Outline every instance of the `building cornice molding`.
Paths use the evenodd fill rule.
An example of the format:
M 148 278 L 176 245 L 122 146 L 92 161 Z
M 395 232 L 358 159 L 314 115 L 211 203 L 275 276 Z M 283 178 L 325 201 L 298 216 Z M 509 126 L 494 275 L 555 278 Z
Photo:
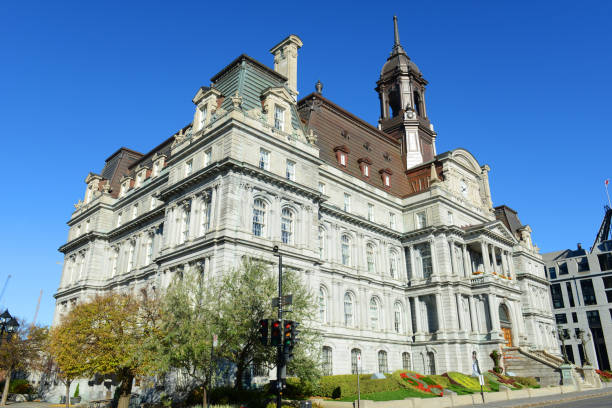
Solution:
M 59 247 L 58 251 L 66 254 L 90 242 L 92 242 L 98 239 L 107 239 L 107 234 L 95 231 L 91 231 L 76 238 Z
M 160 206 L 124 224 L 112 230 L 107 233 L 108 238 L 112 240 L 120 235 L 122 235 L 129 231 L 133 231 L 139 227 L 144 225 L 155 219 L 160 218 L 159 216 L 165 215 L 165 207 L 161 205 Z
M 346 212 L 328 203 L 322 202 L 320 205 L 320 211 L 324 214 L 326 214 L 338 219 L 349 222 L 355 225 L 380 234 L 392 239 L 400 240 L 402 234 L 392 229 L 370 221 L 363 217 Z

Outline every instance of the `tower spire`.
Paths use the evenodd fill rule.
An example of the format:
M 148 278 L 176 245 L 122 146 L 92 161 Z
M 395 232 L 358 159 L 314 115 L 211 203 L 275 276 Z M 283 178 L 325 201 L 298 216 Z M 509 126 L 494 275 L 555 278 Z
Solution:
M 392 55 L 398 54 L 402 53 L 405 54 L 405 52 L 402 47 L 400 43 L 398 25 L 397 20 L 397 16 L 393 16 L 394 28 L 394 43 L 392 53 Z

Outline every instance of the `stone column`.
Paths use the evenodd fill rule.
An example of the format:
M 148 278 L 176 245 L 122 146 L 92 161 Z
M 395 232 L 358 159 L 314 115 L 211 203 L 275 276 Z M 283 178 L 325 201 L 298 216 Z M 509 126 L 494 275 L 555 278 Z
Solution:
M 496 294 L 489 293 L 488 296 L 489 310 L 491 322 L 491 331 L 492 335 L 497 334 L 501 332 L 501 330 L 498 313 L 497 298 Z
M 484 272 L 488 274 L 491 273 L 488 259 L 488 255 L 487 246 L 484 241 L 481 241 L 482 260 Z
M 435 248 L 435 240 L 431 239 L 429 242 L 431 254 L 432 269 L 432 273 L 431 276 L 441 276 L 438 266 L 437 262 L 437 258 Z
M 471 332 L 473 333 L 477 333 L 478 331 L 478 323 L 476 311 L 475 306 L 474 296 L 470 294 L 469 298 L 470 318 L 471 328 Z
M 462 306 L 461 295 L 460 293 L 456 293 L 455 296 L 455 306 L 457 313 L 456 312 L 458 323 L 458 330 L 461 331 L 465 331 L 465 323 L 463 317 L 463 310 Z
M 435 339 L 446 338 L 447 333 L 446 332 L 446 325 L 441 296 L 441 293 L 437 292 L 435 295 L 436 312 L 438 329 L 437 338 Z
M 464 276 L 466 277 L 470 277 L 472 273 L 471 267 L 471 263 L 469 257 L 469 252 L 467 248 L 467 244 L 463 244 L 462 247 L 463 256 L 464 268 Z
M 412 325 L 412 313 L 411 308 L 410 297 L 406 297 L 406 313 L 405 317 L 406 321 L 406 332 L 408 336 L 412 336 L 414 333 L 414 329 Z
M 449 248 L 451 268 L 451 275 L 458 275 L 458 267 L 455 262 L 454 251 L 454 240 L 450 239 L 447 246 Z
M 414 296 L 416 297 L 413 297 L 414 302 L 415 316 L 415 324 L 416 322 L 415 333 L 414 331 L 416 341 L 419 341 L 423 339 L 423 325 L 421 313 L 421 306 L 420 301 L 418 296 Z
M 418 278 L 419 276 L 417 269 L 417 266 L 415 261 L 415 257 L 414 252 L 415 254 L 414 245 L 410 243 L 409 250 L 410 258 L 411 270 L 411 274 L 410 279 L 414 280 Z

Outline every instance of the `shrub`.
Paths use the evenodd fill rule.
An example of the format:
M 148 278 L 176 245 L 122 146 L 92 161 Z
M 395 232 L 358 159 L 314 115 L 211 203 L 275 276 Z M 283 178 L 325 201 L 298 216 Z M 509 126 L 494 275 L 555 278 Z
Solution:
M 320 396 L 325 397 L 336 399 L 349 396 L 357 395 L 357 375 L 338 375 L 334 376 L 322 376 L 320 382 Z M 371 374 L 363 374 L 359 376 L 361 393 L 370 393 L 386 391 L 392 391 L 401 389 L 401 385 L 390 375 L 384 379 L 370 379 Z
M 27 380 L 23 379 L 18 379 L 10 381 L 9 390 L 10 393 L 21 394 L 30 394 L 34 392 L 33 388 Z
M 287 388 L 284 392 L 284 396 L 289 399 L 305 399 L 311 396 L 319 394 L 319 384 L 312 383 L 308 381 L 304 381 L 301 379 L 293 377 L 286 378 L 286 381 Z
M 510 377 L 520 384 L 531 388 L 538 387 L 539 385 L 538 381 L 533 377 Z
M 75 398 L 81 397 L 80 396 L 80 390 L 79 385 L 80 385 L 78 382 L 73 396 Z

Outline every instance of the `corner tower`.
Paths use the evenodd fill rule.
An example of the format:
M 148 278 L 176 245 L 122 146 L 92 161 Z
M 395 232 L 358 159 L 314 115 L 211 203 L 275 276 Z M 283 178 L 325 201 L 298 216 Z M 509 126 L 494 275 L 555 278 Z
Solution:
M 427 82 L 417 66 L 407 55 L 400 43 L 396 16 L 394 16 L 394 44 L 390 55 L 383 67 L 376 87 L 380 100 L 380 110 L 379 129 L 401 140 L 403 154 L 407 169 L 432 160 L 436 154 L 435 142 L 436 134 L 428 118 L 425 100 L 425 93 Z

